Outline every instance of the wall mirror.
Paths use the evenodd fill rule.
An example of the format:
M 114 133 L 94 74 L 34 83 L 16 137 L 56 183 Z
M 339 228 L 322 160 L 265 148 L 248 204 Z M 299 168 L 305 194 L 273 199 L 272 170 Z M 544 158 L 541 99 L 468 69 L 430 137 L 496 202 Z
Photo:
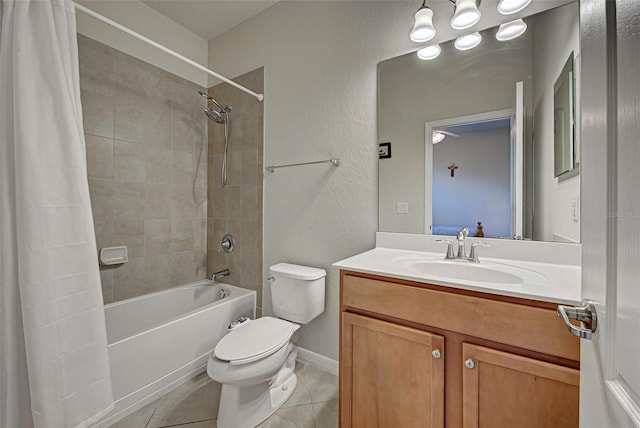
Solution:
M 575 136 L 574 131 L 575 127 L 574 94 L 574 60 L 572 51 L 554 85 L 554 172 L 556 177 L 571 173 L 576 170 L 575 147 Z
M 571 173 L 558 176 L 556 172 L 556 147 L 554 137 L 558 124 L 556 120 L 556 95 L 571 91 L 572 106 L 567 106 L 575 119 L 565 118 L 567 125 L 579 121 L 579 7 L 577 1 L 523 18 L 528 28 L 524 35 L 508 41 L 497 41 L 496 36 L 497 27 L 480 32 L 483 41 L 474 49 L 462 51 L 456 49 L 453 41 L 440 43 L 441 53 L 435 60 L 422 61 L 414 52 L 379 63 L 378 131 L 380 143 L 388 143 L 393 156 L 379 159 L 379 231 L 390 232 L 453 235 L 463 226 L 468 226 L 475 237 L 479 221 L 484 237 L 565 242 L 580 242 L 580 216 L 579 210 L 580 176 L 576 167 L 579 161 L 579 136 L 574 132 L 563 141 L 563 160 L 572 160 Z M 571 86 L 558 89 L 559 79 Z M 571 60 L 571 70 L 566 74 L 567 57 Z

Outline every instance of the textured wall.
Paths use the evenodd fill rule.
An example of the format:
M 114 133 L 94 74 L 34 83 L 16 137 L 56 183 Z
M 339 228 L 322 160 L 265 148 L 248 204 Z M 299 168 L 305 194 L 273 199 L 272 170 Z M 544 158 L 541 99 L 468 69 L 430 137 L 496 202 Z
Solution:
M 202 110 L 205 101 L 197 94 L 198 86 L 83 36 L 78 36 L 80 76 L 90 189 L 98 248 L 123 245 L 128 247 L 130 261 L 126 264 L 108 267 L 100 266 L 105 303 L 121 300 L 204 278 L 206 273 L 206 177 L 207 165 L 206 124 Z
M 209 94 L 223 105 L 231 107 L 227 165 L 227 186 L 223 188 L 221 184 L 221 172 L 224 148 L 224 125 L 208 121 L 209 150 L 208 193 L 208 249 L 207 270 L 209 274 L 227 267 L 231 270 L 231 276 L 222 278 L 222 281 L 227 283 L 258 291 L 258 313 L 261 313 L 262 281 L 262 223 L 263 163 L 263 105 L 253 97 L 225 83 L 209 88 Z M 264 70 L 258 69 L 233 79 L 238 83 L 258 93 L 262 93 Z M 222 238 L 226 233 L 230 233 L 235 237 L 236 249 L 230 254 L 218 251 Z

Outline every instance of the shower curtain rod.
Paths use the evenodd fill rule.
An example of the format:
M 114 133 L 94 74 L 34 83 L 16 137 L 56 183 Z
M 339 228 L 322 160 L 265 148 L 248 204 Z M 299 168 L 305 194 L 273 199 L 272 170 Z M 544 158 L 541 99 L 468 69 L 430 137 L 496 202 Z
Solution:
M 241 90 L 253 96 L 260 102 L 264 100 L 264 95 L 256 93 L 213 71 L 182 55 L 134 31 L 108 18 L 103 16 L 92 10 L 80 4 L 73 2 L 76 9 L 130 35 L 184 62 Z

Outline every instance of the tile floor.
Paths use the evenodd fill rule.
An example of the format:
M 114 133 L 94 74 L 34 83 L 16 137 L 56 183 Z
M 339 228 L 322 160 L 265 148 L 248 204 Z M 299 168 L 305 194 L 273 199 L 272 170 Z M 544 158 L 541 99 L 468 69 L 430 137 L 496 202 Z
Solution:
M 215 428 L 221 389 L 221 385 L 211 380 L 205 372 L 196 378 L 177 388 L 161 398 L 114 424 L 109 428 L 155 428 L 166 427 L 189 428 Z M 337 377 L 308 363 L 298 362 L 295 371 L 298 377 L 298 384 L 295 392 L 277 412 L 259 426 L 259 428 L 336 428 L 338 424 L 338 381 Z

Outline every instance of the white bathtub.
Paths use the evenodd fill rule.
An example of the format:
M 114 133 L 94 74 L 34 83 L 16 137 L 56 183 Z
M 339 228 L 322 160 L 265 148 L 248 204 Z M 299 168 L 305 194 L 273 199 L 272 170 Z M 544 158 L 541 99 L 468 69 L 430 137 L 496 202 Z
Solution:
M 205 370 L 209 354 L 226 331 L 227 324 L 243 316 L 255 318 L 256 292 L 224 284 L 204 280 L 182 286 L 106 305 L 105 310 L 112 381 L 116 408 L 98 423 L 96 427 L 107 427 Z

